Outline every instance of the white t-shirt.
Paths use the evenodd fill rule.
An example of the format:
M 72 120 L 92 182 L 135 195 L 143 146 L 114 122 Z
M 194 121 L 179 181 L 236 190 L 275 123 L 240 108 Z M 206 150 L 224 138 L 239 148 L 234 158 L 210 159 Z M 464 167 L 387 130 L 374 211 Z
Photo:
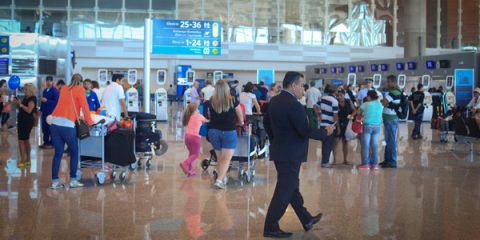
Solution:
M 113 117 L 118 120 L 120 120 L 122 110 L 120 102 L 121 99 L 125 99 L 125 94 L 123 89 L 122 86 L 115 82 L 111 82 L 111 84 L 106 87 L 103 93 L 103 97 L 102 104 L 106 109 L 108 115 Z
M 253 114 L 252 110 L 253 106 L 253 99 L 257 99 L 256 98 L 255 94 L 252 93 L 242 92 L 240 94 L 240 103 L 244 105 L 245 107 L 245 114 L 247 115 L 251 115 Z
M 205 101 L 209 101 L 212 96 L 213 96 L 215 88 L 213 87 L 214 86 L 208 85 L 204 87 L 201 91 L 204 97 L 204 99 Z
M 314 87 L 310 87 L 306 92 L 305 94 L 306 96 L 306 107 L 312 109 L 314 108 L 314 104 L 315 105 L 320 101 L 322 96 L 320 91 L 318 88 Z

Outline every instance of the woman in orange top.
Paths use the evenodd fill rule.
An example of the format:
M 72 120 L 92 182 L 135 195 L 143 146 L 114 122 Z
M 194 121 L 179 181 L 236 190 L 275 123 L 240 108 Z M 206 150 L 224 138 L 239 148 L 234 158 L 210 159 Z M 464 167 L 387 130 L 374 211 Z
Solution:
M 75 122 L 81 117 L 79 112 L 82 112 L 84 118 L 88 125 L 92 125 L 93 121 L 90 115 L 88 105 L 86 99 L 85 89 L 81 86 L 83 79 L 80 74 L 73 74 L 70 85 L 63 87 L 60 91 L 58 102 L 52 114 L 53 119 L 50 128 L 52 140 L 55 151 L 52 166 L 52 189 L 59 189 L 64 187 L 58 176 L 59 169 L 64 150 L 65 143 L 70 151 L 70 188 L 83 187 L 83 184 L 79 182 L 77 178 L 78 156 L 78 141 L 76 133 Z

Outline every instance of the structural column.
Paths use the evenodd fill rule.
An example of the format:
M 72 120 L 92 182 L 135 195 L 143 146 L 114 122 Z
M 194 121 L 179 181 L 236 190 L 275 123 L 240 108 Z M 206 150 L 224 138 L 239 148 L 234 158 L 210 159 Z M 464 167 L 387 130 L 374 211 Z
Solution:
M 426 1 L 408 0 L 404 0 L 404 21 L 405 23 L 404 28 L 405 30 L 404 57 L 414 57 L 421 56 L 425 55 L 426 45 Z

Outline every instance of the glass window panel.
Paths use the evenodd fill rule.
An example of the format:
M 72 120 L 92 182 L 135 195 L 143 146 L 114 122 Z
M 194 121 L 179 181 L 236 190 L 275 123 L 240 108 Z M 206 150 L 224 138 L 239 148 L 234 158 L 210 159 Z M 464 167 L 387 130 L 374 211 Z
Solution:
M 15 0 L 15 6 L 18 7 L 39 7 L 40 0 Z
M 152 13 L 152 18 L 155 19 L 175 19 L 175 12 L 173 11 L 157 11 Z
M 467 1 L 463 1 L 462 4 L 463 11 L 462 16 L 462 47 L 473 46 L 477 47 L 479 42 L 479 15 L 478 0 L 469 0 Z
M 11 19 L 11 10 L 9 9 L 0 9 L 0 19 Z
M 98 12 L 98 17 L 96 31 L 96 36 L 97 38 L 108 39 L 121 39 L 123 36 L 123 27 L 121 26 L 122 22 L 122 16 L 121 12 Z
M 148 10 L 149 8 L 149 0 L 125 0 L 125 7 L 127 10 L 130 9 L 135 9 Z
M 148 13 L 126 13 L 125 16 L 125 20 L 124 37 L 128 39 L 143 39 L 144 35 L 144 24 L 145 18 L 148 18 Z
M 152 0 L 152 9 L 157 10 L 175 10 L 176 6 L 176 0 Z
M 239 42 L 244 43 L 249 42 L 253 42 L 253 23 L 252 19 L 253 15 L 253 5 L 252 0 L 246 0 L 242 1 L 231 1 L 230 11 L 229 42 Z
M 43 0 L 43 6 L 46 7 L 56 7 L 63 8 L 67 7 L 68 0 Z
M 43 12 L 43 19 L 42 32 L 43 34 L 52 36 L 57 37 L 66 37 L 66 33 L 67 29 L 66 25 L 67 19 L 67 12 L 65 11 L 53 11 L 47 10 Z
M 227 40 L 228 38 L 228 34 L 227 36 L 228 30 L 228 24 L 227 20 L 228 16 L 227 17 L 228 9 L 228 1 L 222 0 L 211 0 L 209 1 L 205 1 L 204 4 L 204 19 L 207 20 L 213 20 L 220 21 L 222 22 L 222 26 L 223 36 L 222 42 Z
M 437 1 L 427 1 L 427 5 L 426 24 L 427 24 L 426 29 L 426 47 L 429 48 L 436 48 L 436 44 L 437 26 Z
M 94 8 L 95 6 L 95 0 L 71 0 L 71 2 L 70 3 L 72 8 Z
M 95 15 L 93 11 L 72 10 L 70 13 L 70 18 L 71 20 L 69 37 L 73 39 L 95 39 Z
M 314 44 L 318 45 L 323 43 L 323 39 L 317 39 L 323 35 L 320 33 L 324 31 L 325 23 L 325 12 L 326 14 L 325 1 L 323 0 L 304 0 L 304 14 L 305 12 L 303 27 L 304 27 L 304 31 L 309 33 L 304 33 L 303 42 L 305 44 Z
M 404 5 L 403 0 L 397 0 L 398 9 L 397 14 L 397 46 L 402 47 L 404 47 L 404 40 L 405 36 L 404 31 L 405 31 L 404 26 L 405 21 L 404 14 Z
M 350 45 L 350 40 L 349 35 L 350 31 L 348 23 L 348 15 L 349 17 L 348 9 L 348 5 L 346 2 L 342 3 L 338 2 L 333 4 L 331 2 L 328 6 L 328 32 L 325 40 L 327 44 Z
M 12 2 L 12 0 L 4 0 L 0 1 L 0 6 L 10 6 Z
M 16 10 L 15 13 L 14 19 L 20 22 L 21 33 L 22 32 L 37 32 L 39 24 L 39 11 L 37 10 Z
M 91 23 L 95 23 L 95 15 L 93 11 L 86 11 L 76 10 L 72 10 L 70 13 L 70 18 L 72 22 L 78 22 Z
M 303 28 L 301 12 L 301 7 L 298 1 L 279 0 L 279 10 L 280 14 L 279 18 L 280 30 L 280 43 L 291 44 L 301 44 Z
M 98 7 L 101 9 L 120 9 L 124 6 L 122 6 L 123 2 L 120 0 L 98 0 Z
M 201 14 L 202 12 L 202 8 L 201 10 L 202 5 L 202 1 L 194 0 L 178 0 L 178 19 L 199 20 L 203 19 L 202 18 Z
M 255 24 L 256 29 L 255 43 L 277 43 L 278 37 L 278 33 L 277 4 L 277 0 L 256 0 L 255 7 Z
M 376 0 L 375 11 L 375 18 L 378 20 L 384 20 L 385 22 L 386 43 L 384 44 L 387 46 L 393 46 L 393 18 L 394 4 L 394 0 Z

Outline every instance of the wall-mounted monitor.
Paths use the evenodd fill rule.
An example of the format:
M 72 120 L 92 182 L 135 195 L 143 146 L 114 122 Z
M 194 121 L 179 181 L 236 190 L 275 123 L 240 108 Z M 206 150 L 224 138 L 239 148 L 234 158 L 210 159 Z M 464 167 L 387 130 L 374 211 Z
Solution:
M 325 68 L 321 68 L 320 70 L 321 74 L 326 74 L 327 73 L 327 69 Z
M 337 70 L 338 73 L 344 73 L 345 72 L 345 68 L 343 67 L 338 67 Z
M 331 81 L 331 84 L 334 86 L 339 86 L 343 85 L 343 80 L 342 80 L 335 79 Z
M 403 63 L 396 63 L 396 69 L 399 71 L 403 71 L 405 68 L 405 64 Z
M 0 58 L 0 75 L 9 75 L 9 58 Z
M 331 67 L 330 69 L 330 73 L 335 74 L 336 72 L 336 68 L 335 67 Z
M 427 60 L 426 63 L 426 68 L 432 70 L 432 69 L 436 69 L 436 62 L 432 60 Z
M 376 64 L 371 64 L 370 68 L 371 66 L 371 69 L 372 72 L 377 72 L 378 70 L 378 65 Z
M 166 71 L 164 70 L 158 70 L 157 73 L 157 84 L 162 86 L 163 85 L 165 84 L 166 80 Z
M 360 72 L 364 72 L 365 70 L 363 65 L 358 65 L 357 69 L 359 73 Z
M 38 64 L 38 74 L 43 75 L 56 75 L 57 65 L 57 60 L 43 59 L 39 59 Z
M 320 74 L 320 69 L 318 68 L 314 68 L 314 73 L 316 74 Z
M 410 70 L 416 70 L 416 63 L 414 62 L 408 62 L 407 65 L 407 69 Z
M 356 72 L 356 68 L 353 64 L 352 66 L 349 66 L 349 73 L 355 73 Z
M 384 71 L 388 71 L 389 67 L 389 65 L 387 64 L 382 64 L 380 65 L 381 71 L 386 72 Z
M 446 68 L 450 68 L 450 60 L 440 60 L 439 62 L 440 68 L 444 69 Z

